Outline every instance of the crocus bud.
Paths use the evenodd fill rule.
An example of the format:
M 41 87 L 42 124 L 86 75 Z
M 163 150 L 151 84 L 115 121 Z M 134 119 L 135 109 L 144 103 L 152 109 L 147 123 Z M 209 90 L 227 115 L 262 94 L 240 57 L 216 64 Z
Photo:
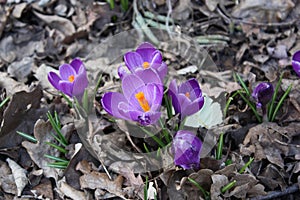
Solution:
M 174 155 L 174 161 L 175 165 L 181 166 L 184 169 L 199 169 L 200 163 L 200 156 L 202 144 L 201 140 L 193 133 L 189 131 L 183 130 L 179 130 L 176 134 L 173 140 L 172 146 L 172 150 Z
M 295 53 L 294 54 L 292 58 L 292 66 L 297 75 L 300 77 L 300 51 L 298 51 Z
M 252 97 L 255 99 L 257 107 L 266 107 L 266 106 L 272 98 L 274 91 L 273 85 L 271 83 L 263 82 L 259 84 L 255 87 L 255 88 L 252 94 Z

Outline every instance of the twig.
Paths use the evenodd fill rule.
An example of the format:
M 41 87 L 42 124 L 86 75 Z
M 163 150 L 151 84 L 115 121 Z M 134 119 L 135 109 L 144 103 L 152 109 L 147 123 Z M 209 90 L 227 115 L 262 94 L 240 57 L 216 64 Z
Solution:
M 299 188 L 298 184 L 295 184 L 291 186 L 282 191 L 273 191 L 268 193 L 268 195 L 264 196 L 260 196 L 249 199 L 251 200 L 267 200 L 276 198 L 281 197 L 294 193 L 298 191 L 300 191 Z

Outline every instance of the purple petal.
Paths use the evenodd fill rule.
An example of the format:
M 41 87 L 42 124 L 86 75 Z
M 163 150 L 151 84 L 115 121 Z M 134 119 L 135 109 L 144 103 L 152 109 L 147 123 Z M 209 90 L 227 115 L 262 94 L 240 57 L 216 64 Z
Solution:
M 147 62 L 151 63 L 153 55 L 152 55 L 155 50 L 156 52 L 156 48 L 151 44 L 146 42 L 142 44 L 137 48 L 136 52 L 141 55 L 141 57 L 143 61 L 143 62 Z
M 68 64 L 64 64 L 60 66 L 59 69 L 60 75 L 62 80 L 69 81 L 69 78 L 71 75 L 76 76 L 76 72 L 74 68 L 70 65 Z
M 149 84 L 152 83 L 160 85 L 164 84 L 161 81 L 161 80 L 159 76 L 153 69 L 149 68 L 150 69 L 140 70 L 136 71 L 136 75 L 142 79 L 145 84 Z
M 121 64 L 118 68 L 118 74 L 121 80 L 128 74 L 127 72 Z
M 151 124 L 155 124 L 158 120 L 160 118 L 161 114 L 160 112 L 146 112 L 146 113 L 138 111 L 130 111 L 130 116 L 132 120 L 137 122 L 144 126 L 151 125 Z
M 162 63 L 162 56 L 160 52 L 161 51 L 156 50 L 156 51 L 152 53 L 150 62 L 150 66 L 155 69 L 157 69 Z
M 75 68 L 76 73 L 78 73 L 80 68 L 82 67 L 85 68 L 82 61 L 78 58 L 76 58 L 72 60 L 70 64 L 73 68 L 74 70 Z
M 292 60 L 292 66 L 297 75 L 300 77 L 300 51 L 298 51 L 293 55 Z
M 189 131 L 181 130 L 176 133 L 172 145 L 172 149 L 174 156 L 174 161 L 175 165 L 179 165 L 185 169 L 197 168 L 199 167 L 201 150 L 202 144 L 201 140 L 195 135 L 191 132 Z
M 202 102 L 201 100 L 199 101 L 194 101 L 189 104 L 186 104 L 184 108 L 183 107 L 181 115 L 182 119 L 187 116 L 189 116 L 198 112 L 203 106 L 204 102 L 204 98 L 202 96 Z
M 115 92 L 107 92 L 109 93 L 105 93 L 101 100 L 101 103 L 106 112 L 107 112 L 111 115 L 118 118 L 123 118 L 124 120 L 124 115 L 121 114 L 119 110 L 119 105 L 122 104 L 126 104 L 127 106 L 126 108 L 128 109 L 128 104 L 126 103 L 127 101 L 123 95 L 123 94 Z
M 180 113 L 181 109 L 179 101 L 177 97 L 178 92 L 177 87 L 177 85 L 175 80 L 176 79 L 172 80 L 169 86 L 168 94 L 171 98 L 172 104 L 174 108 L 176 114 L 179 113 Z
M 143 60 L 139 53 L 133 52 L 129 52 L 124 55 L 124 61 L 126 65 L 131 72 L 135 72 L 136 69 L 142 67 L 144 61 Z
M 49 81 L 53 86 L 55 88 L 58 90 L 60 90 L 59 85 L 59 81 L 61 81 L 61 79 L 57 74 L 53 72 L 49 72 L 48 75 L 48 79 Z
M 159 74 L 160 78 L 162 81 L 163 82 L 165 76 L 166 76 L 168 69 L 166 63 L 162 62 L 163 63 L 159 66 L 161 67 L 158 67 L 157 72 Z
M 259 84 L 255 87 L 255 88 L 252 94 L 252 96 L 257 102 L 258 103 L 262 105 L 262 106 L 266 106 L 267 104 L 272 98 L 274 91 L 273 85 L 271 83 L 263 82 Z
M 62 92 L 67 95 L 71 97 L 73 97 L 72 93 L 73 87 L 73 83 L 68 82 L 70 81 L 65 81 L 63 80 L 59 82 L 59 87 Z
M 130 74 L 123 78 L 122 83 L 122 87 L 123 93 L 126 99 L 130 100 L 130 99 L 134 92 L 136 92 L 137 89 L 145 85 L 145 84 L 139 77 L 134 74 Z
M 179 93 L 183 93 L 185 94 L 186 92 L 190 92 L 199 88 L 199 84 L 197 80 L 193 78 L 194 79 L 189 79 L 189 80 L 183 83 L 179 86 Z M 199 89 L 196 95 L 198 96 L 199 94 Z M 201 93 L 201 90 L 200 91 Z
M 88 81 L 86 72 L 85 70 L 79 74 L 78 75 L 75 79 L 73 83 L 73 89 L 72 93 L 74 97 L 75 96 L 79 99 L 81 99 L 82 95 L 83 95 L 84 91 L 87 87 L 88 85 Z M 81 69 L 80 71 L 82 71 Z M 84 70 L 84 67 L 83 68 Z

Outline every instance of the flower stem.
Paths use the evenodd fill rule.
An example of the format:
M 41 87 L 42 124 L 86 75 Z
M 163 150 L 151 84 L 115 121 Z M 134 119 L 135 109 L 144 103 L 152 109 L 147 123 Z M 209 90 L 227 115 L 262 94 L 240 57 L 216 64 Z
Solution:
M 145 128 L 140 126 L 141 130 L 142 130 L 148 135 L 161 147 L 167 146 L 159 139 L 159 138 L 149 131 L 145 129 Z
M 165 136 L 167 143 L 170 143 L 171 141 L 170 136 L 166 128 L 165 127 L 164 123 L 163 123 L 161 118 L 160 117 L 159 122 L 160 123 L 162 130 L 164 136 Z
M 243 100 L 247 103 L 254 113 L 254 114 L 259 122 L 260 122 L 261 124 L 262 120 L 259 115 L 257 111 L 256 110 L 255 106 L 243 95 L 241 91 L 238 90 L 239 95 L 243 98 Z

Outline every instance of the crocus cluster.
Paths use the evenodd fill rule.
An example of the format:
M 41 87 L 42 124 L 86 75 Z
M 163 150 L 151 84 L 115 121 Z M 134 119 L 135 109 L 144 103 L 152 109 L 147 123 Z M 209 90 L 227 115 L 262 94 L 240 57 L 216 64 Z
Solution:
M 292 66 L 297 75 L 300 77 L 300 51 L 298 51 L 295 53 L 294 54 L 292 58 Z
M 121 82 L 122 93 L 118 92 L 108 92 L 103 95 L 101 102 L 104 110 L 111 115 L 117 118 L 138 122 L 138 124 L 144 126 L 156 124 L 161 117 L 161 111 L 162 101 L 164 94 L 164 80 L 167 73 L 167 66 L 163 59 L 161 52 L 155 48 L 151 43 L 144 42 L 134 51 L 127 52 L 124 56 L 124 62 L 126 67 L 120 66 L 118 72 Z M 191 79 L 177 86 L 176 80 L 171 81 L 167 94 L 168 94 L 172 102 L 175 112 L 179 117 L 181 121 L 187 116 L 194 114 L 201 109 L 204 103 L 204 99 L 199 84 L 196 79 Z M 175 164 L 185 169 L 195 168 L 199 168 L 200 156 L 200 152 L 202 144 L 199 138 L 195 136 L 192 132 L 182 130 L 177 132 L 172 147 L 175 158 L 174 160 Z
M 83 63 L 80 59 L 76 58 L 72 60 L 70 64 L 64 64 L 59 67 L 59 75 L 51 71 L 48 75 L 48 79 L 51 84 L 58 90 L 62 92 L 70 97 L 75 97 L 80 100 L 85 90 L 88 85 L 88 81 L 87 76 L 86 69 Z

